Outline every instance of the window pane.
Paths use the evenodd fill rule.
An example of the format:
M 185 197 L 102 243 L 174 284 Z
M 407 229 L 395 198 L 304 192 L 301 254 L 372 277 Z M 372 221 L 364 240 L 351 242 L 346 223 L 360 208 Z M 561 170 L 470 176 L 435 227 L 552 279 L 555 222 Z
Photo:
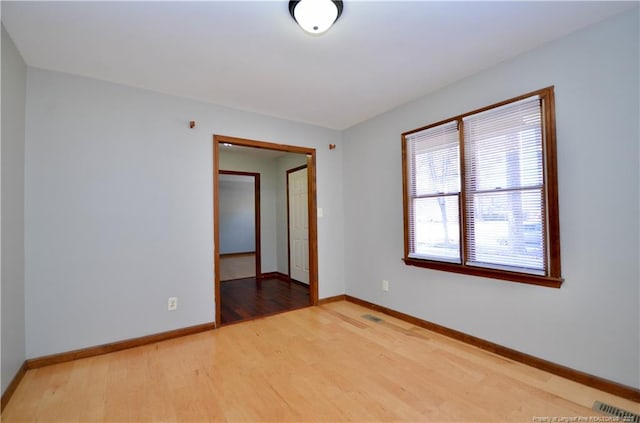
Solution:
M 544 214 L 543 191 L 543 165 L 542 112 L 539 98 L 534 96 L 523 100 L 495 108 L 463 118 L 465 139 L 465 174 L 467 232 L 466 237 L 468 248 L 467 264 L 502 269 L 506 269 L 535 274 L 544 274 L 546 269 L 546 258 L 543 225 Z
M 480 191 L 526 187 L 540 187 L 543 182 L 541 108 L 537 97 L 525 100 L 464 118 L 465 130 L 465 146 L 467 171 L 466 180 L 466 189 L 474 191 Z
M 457 125 L 457 120 L 448 123 L 414 133 L 406 137 L 409 169 L 409 193 L 411 197 L 448 193 L 459 193 L 461 184 L 460 177 L 459 143 Z
M 442 146 L 440 149 L 415 155 L 415 169 L 416 173 L 415 192 L 416 196 L 431 194 L 459 192 L 460 188 L 459 161 L 459 151 L 457 144 Z
M 514 267 L 521 271 L 532 273 L 543 273 L 545 267 L 544 252 L 544 236 L 541 211 L 542 207 L 542 189 L 533 190 L 481 193 L 470 195 L 467 199 L 468 208 L 471 212 L 467 220 L 469 233 L 468 238 L 471 251 L 468 264 L 501 268 L 510 268 Z
M 413 199 L 410 216 L 411 222 L 410 228 L 413 232 L 413 241 L 411 246 L 410 257 L 450 261 L 460 263 L 460 251 L 458 195 Z

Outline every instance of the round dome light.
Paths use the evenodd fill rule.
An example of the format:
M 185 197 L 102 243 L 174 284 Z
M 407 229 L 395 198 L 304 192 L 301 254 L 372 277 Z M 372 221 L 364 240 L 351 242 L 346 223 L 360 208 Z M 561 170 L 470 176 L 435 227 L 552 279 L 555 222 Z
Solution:
M 341 15 L 343 7 L 342 1 L 326 0 L 291 0 L 289 3 L 289 10 L 291 15 L 303 30 L 311 34 L 320 34 L 326 32 Z

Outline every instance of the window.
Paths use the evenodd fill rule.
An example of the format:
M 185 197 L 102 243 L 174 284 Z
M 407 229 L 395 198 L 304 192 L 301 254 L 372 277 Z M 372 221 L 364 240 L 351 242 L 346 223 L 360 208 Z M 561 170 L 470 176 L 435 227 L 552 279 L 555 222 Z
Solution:
M 526 95 L 402 134 L 405 237 L 405 264 L 526 283 L 557 287 L 561 284 L 555 136 L 554 99 L 553 86 Z

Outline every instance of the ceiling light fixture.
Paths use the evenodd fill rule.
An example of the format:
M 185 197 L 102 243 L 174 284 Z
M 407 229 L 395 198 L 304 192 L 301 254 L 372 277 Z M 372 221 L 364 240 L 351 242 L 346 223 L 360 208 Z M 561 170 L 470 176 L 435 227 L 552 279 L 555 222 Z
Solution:
M 298 24 L 303 30 L 311 34 L 321 34 L 328 30 L 337 20 L 341 15 L 343 8 L 343 2 L 334 0 L 291 0 L 289 3 L 289 10 L 291 15 Z

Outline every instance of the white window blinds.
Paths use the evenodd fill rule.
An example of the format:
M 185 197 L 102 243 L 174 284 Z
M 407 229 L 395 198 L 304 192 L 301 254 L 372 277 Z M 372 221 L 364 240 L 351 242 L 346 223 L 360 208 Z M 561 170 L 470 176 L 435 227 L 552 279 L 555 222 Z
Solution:
M 542 275 L 546 272 L 544 196 L 542 121 L 541 103 L 538 95 L 463 118 L 464 134 L 466 237 L 467 251 L 466 264 Z
M 461 263 L 460 240 L 460 156 L 458 126 L 457 120 L 411 134 L 406 137 L 407 146 L 408 206 L 408 218 L 410 238 L 409 243 L 409 257 Z
M 559 288 L 562 283 L 561 269 L 554 88 L 548 87 L 402 134 L 403 161 L 404 259 L 405 264 L 439 270 Z

